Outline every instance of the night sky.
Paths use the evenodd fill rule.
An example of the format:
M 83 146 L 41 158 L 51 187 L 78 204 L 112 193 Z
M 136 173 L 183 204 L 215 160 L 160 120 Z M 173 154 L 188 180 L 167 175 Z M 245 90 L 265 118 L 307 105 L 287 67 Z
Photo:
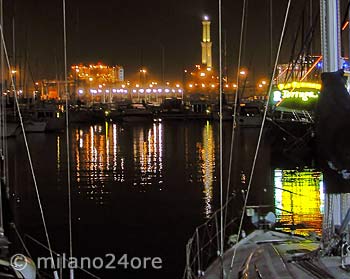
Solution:
M 217 64 L 217 0 L 151 0 L 145 1 L 107 0 L 101 1 L 67 0 L 68 64 L 98 62 L 123 65 L 128 79 L 136 75 L 142 64 L 152 77 L 161 77 L 161 54 L 163 48 L 165 55 L 165 79 L 181 80 L 182 70 L 200 62 L 201 19 L 205 13 L 212 19 L 212 38 L 214 49 L 214 68 Z M 33 75 L 33 79 L 50 78 L 63 75 L 63 35 L 62 0 L 4 0 L 5 28 L 5 35 L 10 56 L 12 53 L 12 18 L 15 18 L 17 63 L 24 64 L 27 60 Z M 270 0 L 249 0 L 247 12 L 247 29 L 245 35 L 243 58 L 243 65 L 249 68 L 253 78 L 267 77 L 271 71 L 270 63 L 269 6 Z M 227 39 L 227 61 L 228 73 L 232 76 L 237 65 L 240 25 L 243 0 L 223 0 L 223 26 Z M 290 50 L 304 8 L 305 26 L 309 24 L 309 1 L 294 0 L 288 24 L 287 35 L 280 62 L 288 62 L 290 55 Z M 285 11 L 287 0 L 274 0 L 273 5 L 273 44 L 275 53 Z M 318 1 L 313 0 L 313 17 L 318 13 Z M 314 53 L 319 55 L 319 41 L 314 43 Z

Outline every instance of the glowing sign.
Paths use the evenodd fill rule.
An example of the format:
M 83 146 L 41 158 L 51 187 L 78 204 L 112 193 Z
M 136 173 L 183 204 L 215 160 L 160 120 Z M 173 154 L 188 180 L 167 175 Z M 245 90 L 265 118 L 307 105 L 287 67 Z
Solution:
M 283 84 L 278 84 L 278 86 L 277 86 L 279 90 L 288 89 L 297 89 L 301 88 L 308 89 L 313 89 L 320 90 L 321 88 L 321 84 L 317 83 L 303 82 L 293 82 L 289 83 Z
M 280 108 L 298 109 L 307 110 L 312 110 L 317 102 L 320 93 L 321 85 L 320 83 L 304 82 L 298 82 L 294 81 L 289 83 L 279 84 L 274 88 L 271 95 L 270 104 L 275 105 Z
M 294 91 L 284 90 L 278 91 L 278 90 L 273 92 L 273 100 L 274 102 L 278 102 L 282 100 L 283 99 L 289 99 L 293 98 L 296 99 L 300 99 L 305 102 L 309 100 L 309 99 L 313 99 L 318 98 L 318 93 L 313 91 Z

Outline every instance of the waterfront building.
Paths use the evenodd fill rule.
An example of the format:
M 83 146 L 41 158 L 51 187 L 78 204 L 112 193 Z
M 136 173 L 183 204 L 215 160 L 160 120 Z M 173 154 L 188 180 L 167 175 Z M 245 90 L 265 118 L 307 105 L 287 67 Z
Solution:
M 98 63 L 99 64 L 83 65 L 84 64 L 76 65 L 72 65 L 70 71 L 69 75 L 69 79 L 74 80 L 80 83 L 88 83 L 94 86 L 101 84 L 108 84 L 112 85 L 124 81 L 124 68 L 118 65 L 112 66 L 105 65 Z

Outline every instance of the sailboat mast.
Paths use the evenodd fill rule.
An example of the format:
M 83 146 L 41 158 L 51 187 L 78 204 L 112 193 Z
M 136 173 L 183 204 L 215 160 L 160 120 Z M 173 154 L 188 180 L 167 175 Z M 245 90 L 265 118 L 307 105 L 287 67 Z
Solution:
M 5 72 L 4 67 L 4 48 L 2 40 L 3 32 L 3 0 L 0 0 L 0 18 L 1 30 L 0 51 L 1 73 L 1 79 L 0 112 L 0 138 L 1 144 L 0 148 L 1 148 L 0 154 L 2 159 L 1 166 L 1 174 L 0 178 L 2 183 L 0 185 L 0 236 L 4 235 L 3 209 L 2 202 L 2 192 L 3 194 L 2 188 L 6 186 L 6 175 L 7 171 L 6 156 L 6 145 L 5 136 L 6 128 L 5 113 L 6 115 L 4 100 L 3 101 L 4 81 L 4 76 Z
M 341 68 L 340 57 L 340 20 L 339 22 L 340 14 L 340 5 L 339 0 L 320 0 L 321 30 L 321 50 L 323 58 L 323 72 L 330 72 L 339 70 Z
M 223 206 L 223 122 L 222 124 L 223 118 L 223 89 L 222 58 L 222 1 L 220 0 L 218 2 L 218 29 L 219 35 L 218 33 L 219 45 L 219 108 L 219 126 L 220 126 L 219 130 L 220 152 L 219 150 L 220 156 L 220 203 L 221 209 Z M 221 278 L 224 278 L 224 267 L 223 263 L 224 249 L 224 221 L 223 210 L 220 210 L 220 247 L 221 271 Z
M 320 3 L 321 27 L 321 47 L 323 59 L 323 72 L 332 72 L 337 71 L 342 68 L 340 52 L 341 49 L 340 44 L 340 5 L 339 0 L 321 0 Z M 344 219 L 344 216 L 348 216 L 347 212 L 349 207 L 348 197 L 348 193 L 341 192 L 333 193 L 334 192 L 325 194 L 323 226 L 323 236 L 322 240 L 324 247 L 331 247 L 331 241 L 336 226 L 342 226 L 348 223 L 348 219 Z M 325 134 L 325 131 L 321 132 Z M 321 138 L 322 135 L 318 136 Z
M 68 231 L 69 229 L 69 252 L 71 259 L 73 256 L 72 231 L 72 214 L 71 191 L 71 180 L 70 173 L 71 169 L 70 160 L 70 151 L 69 116 L 69 97 L 70 97 L 68 84 L 67 65 L 67 43 L 66 20 L 66 1 L 62 0 L 63 8 L 63 32 L 64 54 L 64 72 L 65 82 L 64 80 L 65 88 L 65 93 L 66 103 L 65 101 L 66 109 L 66 133 L 67 167 L 67 173 L 68 195 L 68 222 L 69 226 Z M 74 279 L 74 269 L 70 267 L 70 279 Z

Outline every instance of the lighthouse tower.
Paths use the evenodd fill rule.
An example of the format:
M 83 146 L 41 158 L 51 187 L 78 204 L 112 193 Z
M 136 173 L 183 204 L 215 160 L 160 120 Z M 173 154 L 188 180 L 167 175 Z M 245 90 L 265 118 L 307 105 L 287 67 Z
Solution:
M 201 45 L 202 47 L 202 64 L 205 65 L 210 68 L 212 67 L 212 44 L 210 36 L 210 26 L 211 22 L 209 20 L 208 16 L 204 16 L 203 21 L 202 19 L 203 33 Z

